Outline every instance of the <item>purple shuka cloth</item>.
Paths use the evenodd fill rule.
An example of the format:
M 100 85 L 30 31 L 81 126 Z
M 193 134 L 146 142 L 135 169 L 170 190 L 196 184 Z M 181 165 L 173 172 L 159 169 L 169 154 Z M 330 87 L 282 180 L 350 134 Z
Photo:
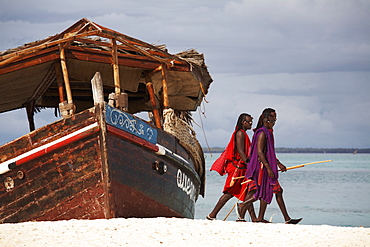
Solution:
M 264 127 L 255 130 L 253 137 L 251 146 L 251 150 L 250 163 L 248 164 L 246 173 L 245 177 L 250 178 L 256 181 L 257 187 L 256 194 L 255 192 L 254 197 L 257 201 L 261 199 L 268 203 L 271 203 L 273 195 L 273 185 L 277 183 L 278 177 L 278 173 L 276 157 L 274 143 L 274 137 L 271 129 L 271 131 Z M 261 162 L 259 161 L 257 144 L 258 142 L 258 137 L 263 131 L 267 139 L 267 142 L 265 155 L 269 164 L 271 168 L 274 173 L 274 177 L 272 178 L 268 176 L 267 169 L 263 167 L 263 173 L 261 167 Z M 258 179 L 260 175 L 262 178 Z

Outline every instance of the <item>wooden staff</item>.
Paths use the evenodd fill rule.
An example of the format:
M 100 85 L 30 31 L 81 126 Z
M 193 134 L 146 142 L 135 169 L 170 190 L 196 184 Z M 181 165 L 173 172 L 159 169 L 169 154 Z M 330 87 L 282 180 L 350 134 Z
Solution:
M 233 186 L 235 182 L 234 180 L 240 179 L 245 177 L 246 176 L 241 176 L 239 177 L 232 177 L 231 181 L 230 182 L 230 186 Z
M 303 167 L 308 165 L 321 163 L 330 162 L 333 160 L 323 160 L 325 161 L 320 161 L 307 163 L 303 164 L 290 167 L 286 168 L 286 170 L 289 170 Z M 281 171 L 280 169 L 279 171 Z
M 324 161 L 320 161 L 307 163 L 303 164 L 290 167 L 286 168 L 286 170 L 289 170 L 303 167 L 308 165 L 321 163 L 330 162 L 333 160 L 326 160 Z M 230 181 L 230 186 L 233 186 L 231 185 L 235 183 L 232 181 L 239 179 L 244 178 L 244 176 L 239 176 L 241 177 L 233 177 L 231 183 Z M 280 169 L 279 171 L 281 171 Z
M 228 213 L 223 220 L 224 221 L 226 221 L 227 217 L 228 218 L 232 211 L 236 206 L 239 201 L 239 199 L 237 199 L 236 203 L 235 203 Z M 241 197 L 243 196 L 247 189 L 247 188 L 246 186 L 243 192 L 240 196 Z M 248 180 L 243 183 L 245 183 L 251 180 Z M 244 179 L 244 176 L 243 177 Z

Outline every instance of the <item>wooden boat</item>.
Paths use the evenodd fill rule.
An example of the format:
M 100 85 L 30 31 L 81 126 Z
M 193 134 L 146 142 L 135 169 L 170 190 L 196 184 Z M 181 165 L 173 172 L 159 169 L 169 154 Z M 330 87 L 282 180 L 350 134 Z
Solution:
M 0 113 L 26 107 L 31 132 L 0 147 L 0 222 L 12 222 L 125 217 L 181 217 L 194 218 L 194 207 L 199 195 L 204 195 L 205 181 L 204 156 L 191 125 L 191 111 L 196 110 L 205 96 L 212 80 L 204 63 L 203 55 L 192 50 L 174 55 L 170 54 L 162 47 L 155 46 L 101 26 L 86 19 L 81 19 L 62 33 L 0 53 Z M 60 111 L 62 119 L 37 129 L 34 124 L 34 113 L 43 108 L 54 108 Z M 139 112 L 150 112 L 150 121 L 146 121 L 134 115 Z

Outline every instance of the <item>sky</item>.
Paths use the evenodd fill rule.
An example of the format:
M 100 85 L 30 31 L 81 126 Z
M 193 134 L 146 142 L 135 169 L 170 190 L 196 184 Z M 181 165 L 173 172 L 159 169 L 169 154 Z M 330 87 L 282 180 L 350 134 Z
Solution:
M 208 95 L 197 112 L 193 115 L 196 123 L 194 127 L 201 145 L 205 147 L 225 147 L 241 113 L 250 113 L 254 118 L 254 128 L 263 109 L 270 106 L 276 110 L 278 120 L 274 128 L 276 146 L 296 148 L 370 148 L 370 0 L 364 0 L 206 0 L 189 0 L 185 1 L 167 0 L 122 0 L 90 1 L 2 0 L 0 4 L 0 51 L 15 47 L 59 33 L 83 17 L 104 26 L 152 44 L 166 44 L 170 53 L 176 53 L 192 48 L 205 55 L 206 63 L 213 79 Z M 25 109 L 0 115 L 0 145 L 27 133 L 28 127 Z M 55 121 L 52 111 L 45 110 L 35 115 L 36 128 Z M 253 135 L 253 131 L 248 131 L 249 137 Z

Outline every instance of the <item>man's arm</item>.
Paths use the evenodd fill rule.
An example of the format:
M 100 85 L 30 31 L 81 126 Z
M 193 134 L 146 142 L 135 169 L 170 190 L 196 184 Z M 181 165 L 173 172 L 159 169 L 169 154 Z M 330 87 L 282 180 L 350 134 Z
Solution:
M 282 164 L 279 160 L 280 159 L 275 159 L 277 160 L 277 164 L 279 168 L 282 172 L 286 172 L 287 171 L 286 166 Z
M 265 152 L 267 144 L 266 136 L 264 132 L 261 132 L 258 137 L 257 147 L 258 155 L 260 161 L 264 166 L 267 170 L 270 177 L 274 177 L 274 174 L 269 164 L 265 155 Z
M 247 157 L 245 153 L 245 137 L 244 133 L 241 132 L 244 130 L 238 130 L 236 134 L 236 147 L 239 154 L 241 158 L 244 163 L 247 163 Z

